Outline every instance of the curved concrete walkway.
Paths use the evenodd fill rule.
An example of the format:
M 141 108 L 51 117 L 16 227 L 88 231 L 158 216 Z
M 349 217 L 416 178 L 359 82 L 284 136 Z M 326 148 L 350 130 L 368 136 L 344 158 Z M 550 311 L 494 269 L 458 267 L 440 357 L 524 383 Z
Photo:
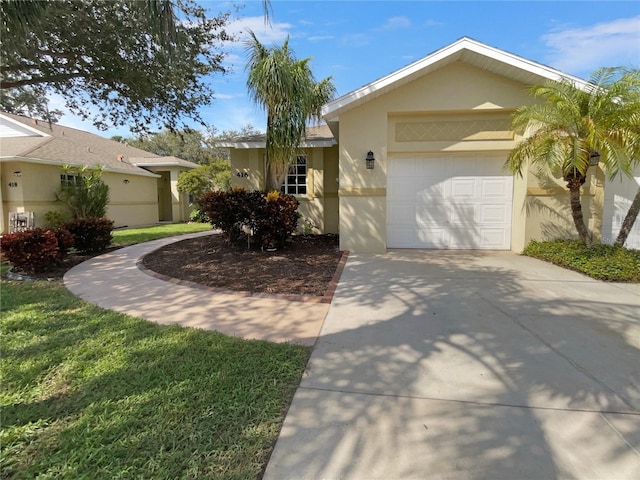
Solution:
M 148 253 L 171 243 L 190 238 L 212 234 L 213 232 L 198 233 L 160 239 L 123 248 L 91 259 L 69 270 L 64 277 L 64 284 L 72 293 L 87 301 L 102 307 L 142 318 L 161 324 L 174 324 L 216 331 L 241 338 L 314 345 L 318 336 L 329 307 L 329 303 L 314 303 L 219 292 L 175 283 L 160 279 L 143 272 L 137 265 L 138 260 Z

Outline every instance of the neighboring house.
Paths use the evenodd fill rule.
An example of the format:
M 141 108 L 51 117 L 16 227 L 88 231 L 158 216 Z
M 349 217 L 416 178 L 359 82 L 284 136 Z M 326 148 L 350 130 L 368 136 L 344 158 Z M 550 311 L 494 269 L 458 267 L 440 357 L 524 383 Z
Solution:
M 504 166 L 509 152 L 519 140 L 510 127 L 512 113 L 519 107 L 536 101 L 527 93 L 527 86 L 565 78 L 585 87 L 586 81 L 465 37 L 408 66 L 328 103 L 323 109 L 324 126 L 311 128 L 283 189 L 299 196 L 301 214 L 323 232 L 340 233 L 340 248 L 358 252 L 383 252 L 388 248 L 434 248 L 511 250 L 519 252 L 532 240 L 576 237 L 569 207 L 568 192 L 561 179 L 528 171 L 521 177 L 506 173 Z M 586 222 L 597 238 L 609 243 L 614 240 L 624 214 L 640 184 L 640 168 L 636 172 L 636 178 L 608 181 L 599 167 L 593 166 L 589 171 L 582 198 Z M 238 139 L 225 145 L 231 148 L 232 185 L 252 189 L 264 189 L 265 165 L 265 140 L 264 136 Z M 640 226 L 636 224 L 626 246 L 640 249 Z M 366 162 L 369 154 L 375 161 Z
M 0 192 L 2 200 L 0 215 L 0 232 L 5 233 L 11 230 L 10 217 L 29 215 L 34 218 L 36 227 L 46 227 L 45 214 L 50 211 L 63 210 L 62 206 L 55 201 L 55 193 L 64 179 L 61 167 L 65 165 L 80 167 L 104 167 L 103 181 L 110 187 L 110 199 L 106 216 L 115 221 L 115 227 L 151 225 L 160 221 L 175 222 L 189 220 L 189 208 L 187 195 L 177 192 L 177 179 L 180 172 L 197 167 L 196 164 L 173 157 L 163 157 L 83 131 L 16 115 L 0 112 Z

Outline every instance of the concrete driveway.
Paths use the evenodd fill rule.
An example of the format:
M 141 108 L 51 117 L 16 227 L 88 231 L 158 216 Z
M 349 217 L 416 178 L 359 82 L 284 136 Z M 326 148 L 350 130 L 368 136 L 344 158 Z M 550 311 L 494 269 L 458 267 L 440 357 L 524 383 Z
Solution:
M 264 479 L 536 479 L 541 478 L 640 479 L 640 289 L 638 285 L 607 284 L 536 260 L 506 252 L 432 251 L 393 251 L 383 255 L 359 254 L 350 256 L 300 388 L 296 393 Z

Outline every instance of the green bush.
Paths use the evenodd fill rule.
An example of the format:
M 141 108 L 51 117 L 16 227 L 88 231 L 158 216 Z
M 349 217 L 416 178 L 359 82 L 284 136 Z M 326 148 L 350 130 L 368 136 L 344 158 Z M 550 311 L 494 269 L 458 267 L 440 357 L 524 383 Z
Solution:
M 190 222 L 199 223 L 210 223 L 210 220 L 208 216 L 200 209 L 197 208 L 191 211 L 189 216 Z
M 38 273 L 47 271 L 57 265 L 61 257 L 57 239 L 54 231 L 37 228 L 4 235 L 0 241 L 0 255 L 14 266 L 29 273 Z
M 101 178 L 103 170 L 85 166 L 80 168 L 67 166 L 63 166 L 62 171 L 65 179 L 56 193 L 56 199 L 67 206 L 73 218 L 80 218 L 91 217 L 100 218 L 106 215 L 107 207 L 109 200 L 109 187 L 103 182 Z
M 106 217 L 99 218 L 93 217 L 78 218 L 64 224 L 63 227 L 69 231 L 74 237 L 74 247 L 79 251 L 93 253 L 102 251 L 108 247 L 112 240 L 112 233 L 114 222 Z
M 523 254 L 546 261 L 582 273 L 599 280 L 622 282 L 640 282 L 640 250 L 630 250 L 620 246 L 599 244 L 595 244 L 590 248 L 584 246 L 581 241 L 565 240 L 541 242 L 533 241 L 524 249 Z
M 241 189 L 236 189 L 226 192 L 208 192 L 201 196 L 198 200 L 203 212 L 208 216 L 213 227 L 220 229 L 228 242 L 238 245 L 247 245 L 247 236 L 252 238 L 254 245 L 261 247 L 283 247 L 286 241 L 296 229 L 298 218 L 297 210 L 299 203 L 292 195 L 283 195 L 277 192 L 267 194 L 257 191 L 248 191 Z

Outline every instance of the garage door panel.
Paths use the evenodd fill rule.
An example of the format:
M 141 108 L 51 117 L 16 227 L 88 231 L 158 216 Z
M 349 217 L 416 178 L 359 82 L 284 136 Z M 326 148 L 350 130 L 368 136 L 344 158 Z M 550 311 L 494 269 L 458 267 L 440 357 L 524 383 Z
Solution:
M 471 198 L 475 197 L 477 195 L 476 190 L 476 182 L 474 178 L 453 178 L 450 180 L 451 184 L 451 196 L 452 200 Z
M 387 209 L 387 215 L 390 225 L 405 226 L 415 226 L 416 222 L 416 208 L 419 206 L 414 203 L 398 202 L 389 205 Z
M 467 225 L 472 224 L 477 222 L 477 206 L 474 204 L 454 204 L 450 205 L 449 212 L 449 223 L 452 225 Z
M 408 248 L 447 248 L 448 240 L 448 232 L 443 228 L 422 228 L 417 230 L 416 242 L 413 247 Z
M 513 177 L 505 175 L 502 167 L 506 157 L 493 155 L 449 155 L 437 156 L 426 155 L 413 158 L 390 158 L 388 170 L 387 209 L 387 243 L 390 248 L 426 248 L 509 249 L 511 245 L 511 224 Z
M 479 233 L 480 242 L 478 248 L 483 249 L 494 249 L 498 250 L 510 248 L 510 228 L 491 228 L 481 227 Z
M 475 249 L 479 248 L 479 243 L 477 239 L 477 233 L 475 229 L 460 225 L 453 225 L 448 229 L 449 233 L 448 245 L 444 248 L 459 249 Z
M 486 199 L 494 198 L 499 199 L 511 199 L 512 195 L 512 178 L 480 178 L 480 194 L 481 198 Z
M 496 224 L 509 225 L 511 218 L 511 206 L 508 204 L 481 204 L 478 209 L 479 213 L 477 220 L 478 224 Z
M 445 182 L 432 178 L 419 178 L 415 180 L 416 189 L 416 194 L 415 199 L 420 202 L 434 202 L 441 201 L 445 194 Z
M 449 223 L 450 213 L 450 206 L 443 203 L 418 204 L 414 207 L 415 214 L 414 225 L 419 227 L 424 226 L 443 225 Z

